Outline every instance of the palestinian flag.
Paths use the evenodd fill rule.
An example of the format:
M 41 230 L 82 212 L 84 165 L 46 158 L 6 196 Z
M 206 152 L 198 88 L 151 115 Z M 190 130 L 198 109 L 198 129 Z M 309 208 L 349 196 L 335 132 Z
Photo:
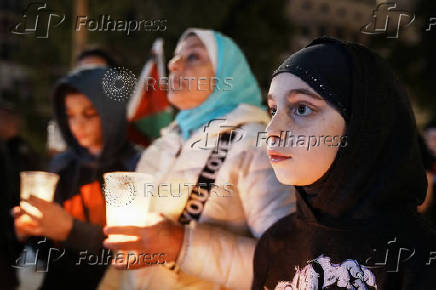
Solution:
M 165 76 L 164 63 L 163 42 L 163 38 L 159 38 L 153 43 L 151 57 L 146 63 L 142 71 L 139 79 L 137 83 L 133 94 L 129 101 L 127 109 L 127 113 L 129 124 L 129 139 L 134 143 L 145 146 L 149 145 L 152 141 L 160 136 L 160 130 L 168 125 L 173 119 L 173 113 L 168 101 L 166 87 L 160 81 Z

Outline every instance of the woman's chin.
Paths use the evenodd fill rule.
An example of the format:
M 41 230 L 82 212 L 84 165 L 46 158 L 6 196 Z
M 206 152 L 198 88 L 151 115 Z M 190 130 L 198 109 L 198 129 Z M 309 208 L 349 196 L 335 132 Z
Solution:
M 168 93 L 168 99 L 170 103 L 176 107 L 181 110 L 186 110 L 190 109 L 189 104 L 190 103 L 185 100 L 189 99 L 189 96 L 187 96 L 181 91 L 171 91 L 171 89 Z
M 170 90 L 168 93 L 168 99 L 170 103 L 176 107 L 181 110 L 189 110 L 194 108 L 202 104 L 209 96 L 211 92 L 205 91 L 182 90 L 174 91 Z
M 295 185 L 295 176 L 292 174 L 280 168 L 281 169 L 277 169 L 273 167 L 274 171 L 278 181 L 281 183 L 285 185 Z
M 91 147 L 91 142 L 87 140 L 81 140 L 79 139 L 78 141 L 79 145 L 87 149 L 89 149 L 90 145 Z
M 274 171 L 278 181 L 282 184 L 286 185 L 295 186 L 305 186 L 313 183 L 311 181 L 301 177 L 301 174 L 299 177 L 298 175 L 283 169 L 279 168 L 275 168 Z
M 80 140 L 78 141 L 80 145 L 81 146 L 85 148 L 89 151 L 92 152 L 94 147 L 97 147 L 94 144 L 96 143 L 90 140 Z

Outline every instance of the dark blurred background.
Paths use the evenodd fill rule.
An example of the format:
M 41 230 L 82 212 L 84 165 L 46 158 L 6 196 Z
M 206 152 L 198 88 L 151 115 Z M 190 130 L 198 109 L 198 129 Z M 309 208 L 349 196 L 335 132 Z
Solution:
M 417 117 L 418 124 L 422 124 L 431 118 L 436 109 L 436 99 L 433 95 L 434 66 L 436 59 L 434 53 L 436 28 L 426 31 L 431 22 L 432 12 L 436 18 L 436 1 L 393 1 L 398 5 L 390 11 L 383 3 L 388 1 L 364 0 L 257 0 L 211 0 L 173 1 L 169 0 L 143 1 L 91 1 L 87 0 L 38 2 L 47 5 L 43 10 L 24 11 L 38 1 L 2 0 L 0 4 L 0 106 L 8 107 L 22 117 L 21 134 L 38 153 L 46 154 L 47 124 L 52 116 L 50 99 L 55 81 L 70 70 L 74 65 L 76 55 L 83 49 L 92 45 L 98 45 L 110 52 L 120 66 L 130 69 L 138 76 L 150 52 L 151 45 L 157 37 L 163 37 L 166 60 L 170 59 L 179 36 L 187 27 L 212 28 L 232 37 L 242 48 L 263 90 L 268 90 L 271 73 L 285 57 L 306 45 L 310 40 L 318 36 L 327 35 L 364 44 L 374 49 L 385 57 L 394 67 L 409 90 Z M 139 31 L 128 34 L 124 31 L 90 31 L 82 28 L 79 32 L 75 31 L 77 15 L 98 21 L 102 15 L 109 15 L 111 19 L 127 21 L 143 19 L 150 20 L 165 20 L 165 30 L 154 32 Z M 34 33 L 16 34 L 11 32 L 24 28 L 15 26 L 20 23 L 30 25 L 38 15 L 40 25 Z M 387 18 L 389 22 L 385 30 L 374 27 L 384 23 Z M 64 14 L 66 19 L 57 26 L 55 25 Z M 377 18 L 378 24 L 372 23 Z

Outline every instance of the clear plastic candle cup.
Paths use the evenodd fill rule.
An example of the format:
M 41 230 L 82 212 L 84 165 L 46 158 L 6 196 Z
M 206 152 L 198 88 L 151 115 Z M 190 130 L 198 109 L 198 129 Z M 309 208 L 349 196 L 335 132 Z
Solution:
M 150 210 L 151 206 L 152 198 L 151 194 L 146 194 L 145 190 L 148 185 L 152 184 L 153 180 L 152 176 L 147 174 L 134 172 L 112 172 L 103 174 L 105 184 L 104 189 L 106 204 L 106 226 L 146 226 L 148 222 L 147 219 L 147 214 Z M 111 241 L 125 241 L 136 240 L 136 237 L 123 235 L 111 235 L 107 238 Z
M 32 195 L 49 202 L 53 202 L 56 186 L 59 179 L 59 174 L 40 171 L 24 171 L 20 173 L 20 197 L 22 201 L 20 202 L 20 206 L 30 213 L 36 216 L 42 216 L 42 214 L 39 210 L 23 200 L 28 198 Z

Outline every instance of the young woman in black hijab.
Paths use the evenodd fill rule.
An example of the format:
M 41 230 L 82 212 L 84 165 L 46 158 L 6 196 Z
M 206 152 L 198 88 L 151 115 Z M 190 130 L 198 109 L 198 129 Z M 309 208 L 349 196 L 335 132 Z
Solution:
M 422 202 L 426 193 L 426 177 L 417 142 L 417 133 L 414 116 L 405 90 L 393 73 L 380 57 L 358 44 L 346 43 L 324 36 L 313 41 L 305 48 L 292 55 L 274 72 L 268 98 L 273 117 L 268 127 L 268 153 L 279 182 L 297 186 L 297 212 L 280 220 L 263 235 L 257 246 L 255 255 L 253 289 L 436 289 L 436 234 L 416 212 L 416 206 Z

